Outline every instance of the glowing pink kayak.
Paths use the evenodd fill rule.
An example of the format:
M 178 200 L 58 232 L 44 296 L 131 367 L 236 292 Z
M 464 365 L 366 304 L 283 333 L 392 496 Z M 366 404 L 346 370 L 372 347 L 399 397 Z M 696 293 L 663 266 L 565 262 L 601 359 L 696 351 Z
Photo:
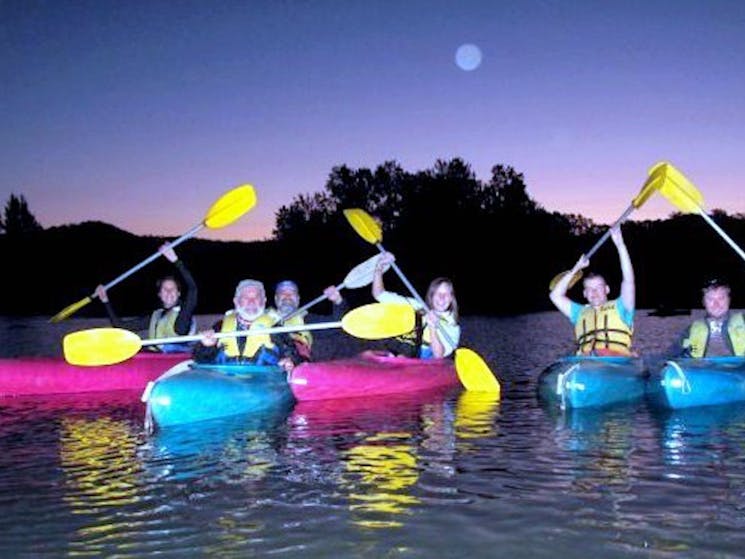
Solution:
M 458 385 L 459 383 L 453 362 L 447 359 L 433 359 L 425 360 L 402 357 L 395 357 L 367 351 L 355 357 L 323 362 L 305 363 L 295 368 L 288 378 L 291 390 L 298 401 L 361 397 L 418 391 Z
M 192 357 L 187 353 L 157 353 L 143 352 L 124 362 L 112 365 L 91 367 L 71 365 L 61 358 L 51 357 L 26 357 L 9 359 L 0 359 L 0 397 L 23 395 L 77 393 L 124 390 L 142 391 L 149 381 L 153 380 L 176 364 Z

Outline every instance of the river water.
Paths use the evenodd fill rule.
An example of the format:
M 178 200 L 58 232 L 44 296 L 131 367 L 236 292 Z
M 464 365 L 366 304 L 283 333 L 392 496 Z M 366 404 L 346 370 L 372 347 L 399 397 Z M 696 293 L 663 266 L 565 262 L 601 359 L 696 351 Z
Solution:
M 570 326 L 557 312 L 501 318 L 465 317 L 463 343 L 483 356 L 504 384 L 501 402 L 459 391 L 297 404 L 260 417 L 239 417 L 148 434 L 143 427 L 144 408 L 134 393 L 121 393 L 98 396 L 31 397 L 0 400 L 0 557 L 252 557 L 548 557 L 744 557 L 745 538 L 745 408 L 717 407 L 671 413 L 653 410 L 645 402 L 602 410 L 565 412 L 547 407 L 535 397 L 535 381 L 542 368 L 570 349 Z M 62 333 L 102 325 L 100 320 L 71 319 L 54 326 L 41 319 L 0 319 L 3 356 L 58 353 Z M 650 353 L 664 349 L 692 317 L 652 317 L 637 311 L 637 339 L 641 352 Z M 359 349 L 342 332 L 319 332 L 316 343 L 320 357 Z

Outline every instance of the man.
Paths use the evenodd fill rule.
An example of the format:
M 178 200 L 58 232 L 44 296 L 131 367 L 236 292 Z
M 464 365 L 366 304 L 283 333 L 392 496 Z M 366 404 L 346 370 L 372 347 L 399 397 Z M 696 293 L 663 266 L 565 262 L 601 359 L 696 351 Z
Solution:
M 159 252 L 176 267 L 183 280 L 185 287 L 185 296 L 182 301 L 180 285 L 174 276 L 167 276 L 157 281 L 158 294 L 162 307 L 153 311 L 150 315 L 124 320 L 118 317 L 110 301 L 106 290 L 103 285 L 96 286 L 96 294 L 105 307 L 112 326 L 137 331 L 148 330 L 148 338 L 172 337 L 193 334 L 197 331 L 196 321 L 194 314 L 197 302 L 197 285 L 183 261 L 179 259 L 171 245 L 167 243 L 159 247 Z M 147 346 L 153 349 L 168 353 L 177 352 L 186 352 L 191 350 L 190 344 L 181 343 L 173 343 L 159 346 Z
M 270 335 L 257 333 L 249 336 L 229 336 L 218 339 L 214 336 L 217 331 L 222 333 L 251 330 L 257 331 L 271 327 L 274 323 L 274 317 L 266 311 L 266 296 L 263 282 L 245 278 L 237 285 L 233 301 L 235 308 L 226 312 L 223 318 L 214 325 L 212 329 L 201 332 L 202 337 L 201 344 L 195 348 L 194 360 L 201 363 L 250 363 L 270 365 L 279 364 L 284 356 Z
M 705 318 L 696 320 L 689 326 L 681 337 L 678 348 L 683 356 L 697 358 L 723 356 L 745 356 L 745 320 L 742 312 L 730 312 L 731 294 L 730 286 L 726 283 L 716 279 L 707 282 L 702 290 L 702 301 L 706 314 Z
M 283 280 L 276 285 L 274 299 L 276 308 L 268 310 L 276 324 L 281 324 L 287 326 L 301 326 L 305 324 L 304 318 L 306 313 L 294 314 L 300 305 L 299 289 L 296 283 L 290 280 Z M 283 348 L 283 353 L 288 357 L 284 363 L 285 369 L 289 372 L 299 363 L 311 360 L 313 337 L 309 331 L 300 331 L 292 333 L 281 334 L 276 337 L 276 343 Z M 346 307 L 339 291 L 334 285 L 324 289 L 324 296 L 333 303 L 333 321 L 341 320 L 341 315 Z
M 635 309 L 635 286 L 634 273 L 629 254 L 624 242 L 619 225 L 610 232 L 618 253 L 622 275 L 620 295 L 617 299 L 608 301 L 610 289 L 603 276 L 596 274 L 587 274 L 583 281 L 583 294 L 588 303 L 583 305 L 569 299 L 566 294 L 573 276 L 589 265 L 589 259 L 583 254 L 570 272 L 562 277 L 551 292 L 550 296 L 551 300 L 561 313 L 568 317 L 574 327 L 577 346 L 577 354 L 606 356 L 619 355 L 632 355 L 633 322 Z

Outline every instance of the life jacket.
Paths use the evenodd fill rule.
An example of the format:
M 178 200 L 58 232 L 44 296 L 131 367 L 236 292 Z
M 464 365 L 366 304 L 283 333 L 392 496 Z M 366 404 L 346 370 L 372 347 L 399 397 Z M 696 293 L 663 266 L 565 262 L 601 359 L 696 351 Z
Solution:
M 423 359 L 428 359 L 435 358 L 431 346 L 431 335 L 430 328 L 426 326 L 421 313 L 416 313 L 416 325 L 414 330 L 396 338 L 400 342 L 413 348 L 411 354 Z M 452 313 L 448 312 L 444 314 L 438 314 L 438 322 L 443 327 L 455 325 L 455 322 Z
M 709 336 L 709 327 L 705 319 L 694 320 L 689 329 L 688 336 L 683 340 L 682 344 L 684 348 L 689 350 L 691 357 L 696 358 L 700 358 L 705 356 L 708 344 Z M 732 313 L 728 319 L 725 340 L 735 356 L 745 356 L 745 320 L 742 313 Z
M 273 350 L 275 346 L 271 340 L 270 334 L 257 334 L 255 335 L 245 336 L 245 345 L 241 353 L 238 342 L 235 336 L 221 338 L 218 342 L 222 345 L 226 357 L 231 358 L 253 358 L 262 347 Z M 236 332 L 238 329 L 237 317 L 234 311 L 228 311 L 223 318 L 220 332 Z M 261 315 L 251 323 L 249 330 L 256 330 L 264 328 L 270 328 L 274 323 L 274 319 L 266 313 Z
M 594 353 L 606 355 L 630 355 L 633 331 L 633 327 L 629 327 L 621 318 L 617 310 L 616 301 L 610 301 L 596 309 L 589 305 L 584 306 L 575 325 L 575 336 L 578 348 L 577 354 L 589 354 Z
M 175 324 L 180 310 L 180 306 L 175 306 L 168 309 L 160 308 L 154 311 L 151 316 L 148 331 L 148 337 L 151 339 L 157 338 L 172 337 L 180 335 L 175 330 Z M 171 343 L 157 346 L 148 346 L 155 350 L 159 350 L 166 353 L 186 351 L 190 350 L 190 344 L 186 343 Z M 197 330 L 196 317 L 192 317 L 190 328 L 187 335 L 195 334 Z

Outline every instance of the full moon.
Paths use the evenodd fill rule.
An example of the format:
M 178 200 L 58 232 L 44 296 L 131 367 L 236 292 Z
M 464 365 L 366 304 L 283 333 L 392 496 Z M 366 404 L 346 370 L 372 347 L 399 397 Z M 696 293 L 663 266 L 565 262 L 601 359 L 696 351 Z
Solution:
M 455 61 L 458 67 L 465 71 L 471 71 L 476 69 L 481 64 L 482 56 L 481 50 L 475 44 L 464 44 L 459 46 L 455 55 Z

